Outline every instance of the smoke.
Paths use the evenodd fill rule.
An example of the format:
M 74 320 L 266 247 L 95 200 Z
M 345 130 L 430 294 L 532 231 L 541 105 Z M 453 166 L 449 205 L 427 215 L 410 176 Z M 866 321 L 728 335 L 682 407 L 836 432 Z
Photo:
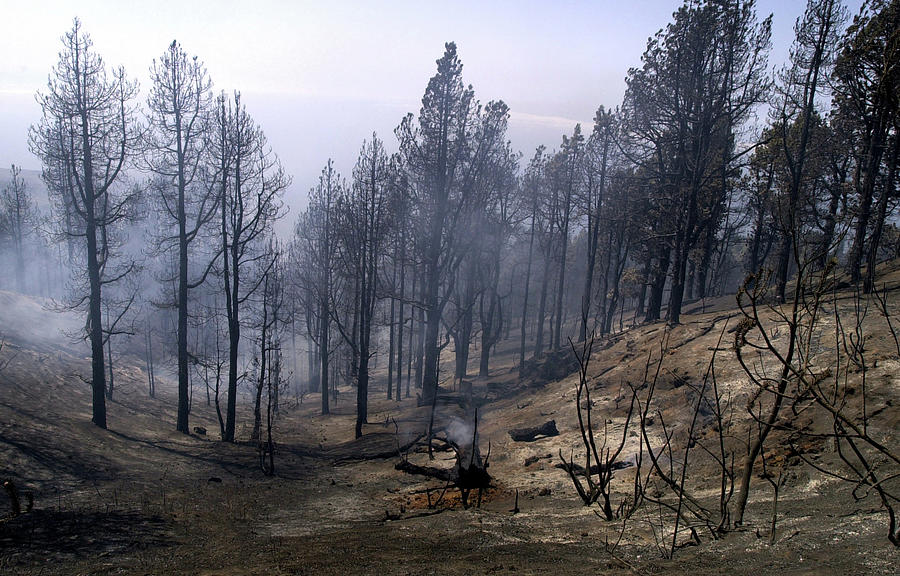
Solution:
M 451 416 L 448 422 L 443 426 L 449 440 L 459 446 L 470 446 L 475 432 L 474 423 L 467 422 L 456 416 Z

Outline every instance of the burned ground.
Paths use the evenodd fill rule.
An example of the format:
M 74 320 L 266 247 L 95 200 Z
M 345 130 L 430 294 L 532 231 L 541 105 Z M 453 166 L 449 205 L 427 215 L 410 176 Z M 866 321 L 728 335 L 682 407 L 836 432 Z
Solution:
M 331 415 L 320 416 L 316 394 L 285 401 L 276 424 L 276 472 L 269 478 L 260 471 L 256 447 L 247 443 L 249 427 L 237 431 L 244 443 L 219 443 L 217 420 L 202 391 L 195 391 L 191 425 L 207 429 L 207 435 L 175 433 L 175 392 L 171 382 L 161 382 L 156 398 L 148 398 L 141 359 L 125 356 L 119 363 L 116 394 L 109 411 L 109 432 L 90 425 L 90 387 L 79 377 L 90 370 L 83 348 L 65 337 L 47 338 L 31 327 L 51 323 L 77 327 L 77 319 L 45 311 L 39 302 L 2 293 L 6 367 L 0 375 L 0 475 L 34 496 L 34 510 L 0 522 L 0 570 L 4 574 L 522 574 L 673 573 L 895 574 L 900 555 L 885 537 L 885 514 L 874 497 L 853 499 L 850 485 L 817 472 L 803 460 L 824 465 L 835 458 L 827 443 L 810 441 L 794 448 L 776 439 L 767 445 L 767 456 L 783 476 L 774 543 L 770 537 L 772 489 L 757 474 L 744 525 L 717 539 L 704 536 L 700 546 L 681 541 L 673 559 L 661 555 L 659 510 L 647 504 L 627 521 L 605 521 L 580 501 L 567 474 L 559 468 L 559 454 L 579 456 L 580 441 L 574 403 L 576 375 L 535 363 L 521 379 L 513 366 L 517 345 L 508 341 L 501 346 L 491 377 L 473 380 L 473 394 L 480 399 L 478 437 L 482 452 L 490 451 L 489 469 L 493 481 L 480 508 L 463 509 L 457 492 L 440 480 L 395 470 L 402 457 L 415 465 L 452 469 L 453 451 L 438 450 L 430 461 L 423 445 L 428 411 L 411 400 L 386 401 L 383 379 L 375 381 L 364 438 L 353 440 L 353 391 L 343 388 Z M 639 326 L 597 344 L 589 370 L 592 410 L 613 437 L 621 432 L 630 389 L 644 379 L 649 356 L 666 355 L 657 384 L 656 415 L 678 436 L 713 348 L 737 321 L 732 296 L 688 306 L 682 324 L 668 332 L 662 324 Z M 873 314 L 868 320 L 869 390 L 897 430 L 898 359 L 886 326 Z M 736 419 L 748 419 L 743 407 L 752 391 L 726 350 L 717 364 L 717 379 L 728 391 Z M 437 435 L 470 433 L 465 412 L 453 401 L 443 404 L 436 421 Z M 553 419 L 560 434 L 516 443 L 508 431 L 538 426 Z M 634 468 L 625 466 L 614 475 L 612 488 L 615 504 L 629 494 Z M 900 295 L 900 275 L 894 270 L 883 277 L 894 302 Z M 699 498 L 712 502 L 716 491 L 698 480 L 691 486 Z M 640 438 L 631 430 L 621 460 L 633 459 Z M 693 477 L 714 476 L 715 470 L 699 458 Z M 248 402 L 240 404 L 239 422 L 250 423 Z M 652 434 L 661 434 L 662 425 L 648 422 Z

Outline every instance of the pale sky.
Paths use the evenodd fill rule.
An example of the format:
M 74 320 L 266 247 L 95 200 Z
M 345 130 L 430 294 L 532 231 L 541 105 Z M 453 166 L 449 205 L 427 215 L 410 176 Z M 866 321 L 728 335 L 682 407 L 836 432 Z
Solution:
M 418 113 L 422 94 L 447 41 L 456 41 L 466 83 L 472 84 L 479 101 L 503 99 L 511 108 L 509 136 L 514 147 L 528 158 L 539 143 L 552 148 L 580 121 L 587 132 L 599 104 L 612 108 L 621 102 L 627 68 L 639 65 L 648 38 L 667 23 L 681 2 L 675 0 L 513 1 L 412 1 L 140 0 L 0 0 L 0 165 L 18 164 L 27 169 L 40 169 L 39 161 L 27 151 L 27 130 L 41 116 L 33 95 L 44 88 L 61 46 L 60 39 L 78 15 L 96 50 L 110 66 L 124 65 L 130 77 L 139 80 L 145 98 L 151 62 L 175 39 L 205 63 L 217 91 L 237 89 L 295 182 L 286 198 L 294 213 L 329 157 L 333 158 L 339 171 L 348 177 L 363 140 L 375 131 L 394 149 L 393 130 L 406 112 Z M 806 4 L 796 0 L 758 0 L 759 17 L 775 12 L 771 66 L 779 65 L 786 59 L 794 22 Z M 848 2 L 851 14 L 858 11 L 860 0 Z

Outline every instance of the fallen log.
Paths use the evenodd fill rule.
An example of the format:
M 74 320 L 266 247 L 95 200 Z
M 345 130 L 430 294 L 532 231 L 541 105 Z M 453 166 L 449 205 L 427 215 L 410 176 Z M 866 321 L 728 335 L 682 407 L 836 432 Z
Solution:
M 374 432 L 365 435 L 358 439 L 337 445 L 327 451 L 327 455 L 331 457 L 333 465 L 341 465 L 349 462 L 384 459 L 393 458 L 406 452 L 421 440 L 422 434 L 408 437 L 402 443 L 399 439 L 397 434 L 393 433 Z
M 456 482 L 457 478 L 456 468 L 448 469 L 426 466 L 420 466 L 412 463 L 405 459 L 398 462 L 395 466 L 396 470 L 438 479 L 447 482 Z
M 585 471 L 584 467 L 576 463 L 560 463 L 556 463 L 554 467 L 571 473 L 573 472 L 579 475 L 584 475 Z M 610 468 L 614 471 L 628 468 L 634 466 L 633 462 L 627 461 L 614 461 Z M 590 474 L 595 475 L 600 474 L 604 469 L 594 464 L 590 468 Z
M 515 429 L 509 431 L 509 434 L 514 441 L 521 442 L 532 442 L 541 437 L 549 437 L 558 436 L 559 432 L 556 426 L 555 420 L 550 420 L 539 426 L 535 427 Z

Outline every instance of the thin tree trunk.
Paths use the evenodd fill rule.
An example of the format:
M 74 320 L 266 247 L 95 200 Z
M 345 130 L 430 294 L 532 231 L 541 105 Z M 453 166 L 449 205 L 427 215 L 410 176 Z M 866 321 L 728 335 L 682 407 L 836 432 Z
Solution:
M 587 320 L 590 315 L 591 303 L 593 288 L 593 281 L 597 250 L 599 242 L 599 230 L 604 198 L 605 184 L 609 143 L 609 133 L 604 140 L 601 164 L 600 180 L 596 202 L 596 206 L 593 216 L 589 214 L 588 229 L 588 245 L 587 264 L 582 301 L 581 324 L 578 342 L 585 342 L 587 338 Z M 602 296 L 605 297 L 605 289 Z
M 416 322 L 415 317 L 417 308 L 411 306 L 410 313 L 410 326 L 408 338 L 408 349 L 406 371 L 406 389 L 405 398 L 411 398 L 411 378 L 413 371 L 414 341 Z M 410 293 L 415 296 L 417 285 L 417 275 L 413 266 L 413 270 L 412 284 Z
M 350 357 L 350 382 L 356 380 L 358 374 L 359 354 L 359 338 L 361 288 L 359 274 L 354 275 L 354 291 L 352 300 L 353 304 L 353 317 L 351 333 L 351 338 L 355 340 L 349 348 Z
M 869 139 L 867 150 L 865 168 L 860 195 L 857 218 L 854 236 L 850 251 L 848 265 L 851 282 L 858 282 L 861 278 L 861 266 L 865 252 L 865 242 L 871 216 L 871 208 L 877 179 L 878 169 L 883 153 L 884 127 L 883 112 L 878 118 Z
M 268 317 L 269 278 L 267 273 L 264 280 L 263 295 L 262 321 L 260 339 L 260 356 L 259 371 L 254 408 L 254 425 L 251 437 L 251 442 L 258 442 L 260 438 L 261 420 L 261 401 L 263 389 L 266 383 L 267 355 Z
M 395 325 L 395 309 L 396 297 L 391 297 L 389 319 L 389 345 L 387 375 L 388 376 L 387 385 L 387 399 L 392 399 L 393 395 L 394 367 L 395 333 L 394 327 Z M 397 274 L 396 257 L 395 259 L 392 274 L 392 288 L 396 286 Z
M 628 257 L 629 246 L 624 242 L 624 238 L 620 234 L 619 241 L 619 246 L 615 247 L 617 255 L 623 250 L 622 245 L 624 244 L 624 254 L 617 258 L 617 262 L 615 268 L 615 276 L 613 279 L 613 293 L 610 299 L 609 304 L 604 321 L 603 332 L 606 334 L 611 332 L 615 314 L 620 296 L 620 282 Z M 622 322 L 622 316 L 620 313 L 620 326 Z M 624 313 L 624 304 L 621 309 Z
M 329 352 L 329 315 L 330 313 L 327 298 L 323 298 L 321 303 L 319 323 L 320 323 L 319 348 L 320 379 L 321 397 L 321 414 L 329 414 L 329 364 L 328 360 Z
M 490 355 L 493 348 L 500 339 L 502 335 L 503 324 L 502 315 L 503 312 L 500 303 L 500 298 L 495 291 L 488 295 L 490 301 L 487 314 L 482 318 L 483 322 L 482 331 L 482 346 L 479 367 L 479 376 L 485 377 L 489 376 L 490 360 Z M 483 306 L 483 296 L 481 303 Z
M 608 295 L 609 289 L 609 270 L 612 263 L 612 245 L 613 235 L 612 230 L 609 230 L 607 236 L 607 244 L 603 260 L 603 265 L 600 277 L 598 314 L 601 319 L 601 325 L 600 330 L 602 335 L 609 331 L 609 327 L 605 323 L 605 318 L 607 317 L 610 304 Z
M 656 265 L 651 267 L 649 282 L 650 293 L 646 308 L 645 322 L 654 322 L 659 320 L 661 316 L 661 310 L 664 290 L 670 262 L 670 251 L 665 248 L 661 248 Z
M 395 398 L 398 403 L 401 399 L 401 385 L 403 373 L 403 342 L 404 314 L 405 282 L 405 234 L 401 231 L 401 249 L 399 278 L 400 286 L 400 297 L 398 315 L 397 344 L 396 371 L 396 391 Z
M 155 387 L 153 369 L 152 346 L 151 339 L 152 341 L 151 332 L 148 328 L 146 335 L 146 362 L 148 378 L 148 393 L 151 398 L 155 396 Z
M 417 389 L 422 389 L 423 385 L 424 371 L 424 353 L 425 331 L 425 310 L 422 308 L 418 308 L 418 321 L 415 364 L 415 385 Z
M 555 323 L 555 328 L 551 333 L 551 349 L 555 350 L 561 348 L 561 334 L 563 314 L 563 307 L 565 291 L 565 278 L 566 264 L 568 249 L 568 237 L 570 198 L 570 193 L 566 199 L 564 211 L 565 215 L 560 237 L 560 245 L 559 274 L 557 284 Z
M 761 197 L 757 209 L 751 244 L 750 258 L 749 259 L 747 273 L 754 274 L 758 272 L 762 264 L 763 257 L 762 250 L 762 239 L 765 233 L 765 227 L 766 205 Z M 771 191 L 774 178 L 774 165 L 769 165 L 767 172 L 767 177 L 766 192 Z
M 876 268 L 878 260 L 878 251 L 880 246 L 887 214 L 889 198 L 894 189 L 898 159 L 898 148 L 900 148 L 900 138 L 894 135 L 893 151 L 888 169 L 887 179 L 884 185 L 878 202 L 874 229 L 870 242 L 868 253 L 866 275 L 864 281 L 864 293 L 869 294 L 874 290 Z
M 550 276 L 548 267 L 545 267 L 544 273 L 542 277 L 541 292 L 540 292 L 535 342 L 533 356 L 538 359 L 543 355 L 544 341 L 544 330 L 546 310 L 546 306 L 549 278 Z
M 528 257 L 525 280 L 523 290 L 523 297 L 520 346 L 519 355 L 519 365 L 520 371 L 525 361 L 526 335 L 526 329 L 528 314 L 528 308 L 531 276 L 533 257 L 533 250 L 535 234 L 535 229 L 536 209 L 532 210 L 530 229 Z
M 107 399 L 112 400 L 114 391 L 114 382 L 113 359 L 111 341 L 111 335 L 108 335 L 107 340 L 107 354 L 108 360 L 109 380 L 107 388 Z
M 846 182 L 847 172 L 846 164 L 840 166 L 835 163 L 833 164 L 834 180 L 831 184 L 830 191 L 830 198 L 825 228 L 823 232 L 823 236 L 821 254 L 818 264 L 820 269 L 824 269 L 831 255 L 835 232 L 837 224 L 837 216 L 840 205 L 841 195 L 841 189 Z

